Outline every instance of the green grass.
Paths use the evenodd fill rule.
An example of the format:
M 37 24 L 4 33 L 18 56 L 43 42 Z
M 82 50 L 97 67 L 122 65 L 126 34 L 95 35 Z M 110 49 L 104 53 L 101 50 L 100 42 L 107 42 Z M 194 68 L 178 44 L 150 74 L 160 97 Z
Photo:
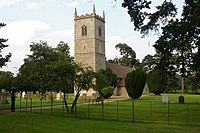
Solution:
M 199 133 L 200 127 L 198 126 L 185 125 L 173 124 L 167 124 L 137 123 L 125 122 L 99 121 L 93 120 L 79 119 L 64 117 L 47 115 L 32 113 L 19 112 L 15 112 L 13 113 L 9 113 L 2 115 L 0 115 L 0 132 L 3 133 L 31 133 L 35 132 L 44 133 L 92 133 L 90 132 L 99 133 L 132 133 L 130 132 L 139 133 L 144 133 L 148 132 L 155 133 L 171 133 L 169 132 L 178 133 L 188 132 L 193 133 Z

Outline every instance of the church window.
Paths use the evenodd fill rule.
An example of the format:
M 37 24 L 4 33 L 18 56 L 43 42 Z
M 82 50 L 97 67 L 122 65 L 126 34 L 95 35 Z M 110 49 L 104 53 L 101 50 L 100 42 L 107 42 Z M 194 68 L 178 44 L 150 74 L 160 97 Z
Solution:
M 87 28 L 84 24 L 82 27 L 82 36 L 86 36 L 87 34 Z
M 101 25 L 98 29 L 98 33 L 100 37 L 101 35 Z

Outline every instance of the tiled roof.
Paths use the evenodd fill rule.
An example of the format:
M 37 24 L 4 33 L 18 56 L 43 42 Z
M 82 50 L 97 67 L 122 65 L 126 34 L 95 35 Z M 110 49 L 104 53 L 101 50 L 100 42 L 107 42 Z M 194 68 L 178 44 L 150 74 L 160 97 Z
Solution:
M 128 73 L 132 72 L 134 69 L 129 67 L 124 66 L 112 63 L 106 62 L 106 68 L 110 68 L 108 69 L 113 70 L 111 71 L 117 75 L 117 78 L 121 78 L 124 79 Z

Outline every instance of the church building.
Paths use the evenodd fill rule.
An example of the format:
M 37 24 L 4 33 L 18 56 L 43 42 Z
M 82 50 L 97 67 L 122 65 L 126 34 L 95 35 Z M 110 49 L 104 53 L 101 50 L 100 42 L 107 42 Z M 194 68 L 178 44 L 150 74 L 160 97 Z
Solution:
M 74 39 L 75 49 L 74 53 L 75 61 L 76 62 L 80 64 L 84 67 L 88 67 L 90 66 L 94 71 L 98 71 L 100 69 L 104 69 L 108 68 L 112 70 L 117 76 L 118 80 L 118 84 L 115 89 L 114 91 L 114 95 L 119 96 L 123 96 L 127 97 L 128 95 L 125 88 L 125 82 L 124 80 L 127 74 L 134 70 L 133 69 L 133 68 L 128 67 L 106 62 L 105 47 L 105 14 L 103 10 L 102 16 L 97 15 L 95 10 L 95 6 L 93 6 L 93 12 L 90 14 L 83 15 L 79 15 L 77 14 L 77 10 L 75 8 L 74 17 L 74 35 L 75 33 Z M 88 92 L 84 91 L 81 93 L 86 93 L 88 97 L 92 95 L 92 93 L 96 93 L 94 90 L 90 89 Z

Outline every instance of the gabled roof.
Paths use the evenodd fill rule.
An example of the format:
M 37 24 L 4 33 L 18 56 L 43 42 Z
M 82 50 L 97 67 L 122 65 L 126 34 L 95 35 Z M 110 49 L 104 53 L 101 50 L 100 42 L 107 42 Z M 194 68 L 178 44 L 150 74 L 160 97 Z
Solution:
M 113 73 L 117 75 L 117 78 L 121 78 L 124 79 L 128 73 L 132 72 L 134 69 L 126 66 L 124 66 L 117 64 L 106 62 L 106 68 L 110 68 L 108 69 L 112 70 Z

